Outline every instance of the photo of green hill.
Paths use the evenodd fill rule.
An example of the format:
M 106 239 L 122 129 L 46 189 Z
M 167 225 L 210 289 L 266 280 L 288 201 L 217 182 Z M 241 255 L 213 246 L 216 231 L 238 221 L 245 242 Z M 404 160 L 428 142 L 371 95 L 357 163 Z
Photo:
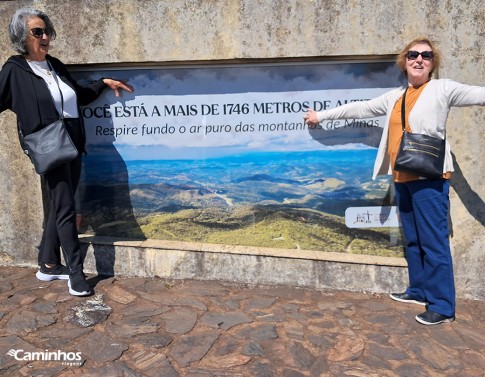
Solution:
M 270 207 L 243 207 L 229 211 L 224 211 L 207 209 L 203 210 L 185 210 L 171 214 L 155 214 L 140 219 L 141 229 L 148 238 L 210 243 L 286 249 L 294 249 L 296 255 L 300 249 L 307 250 L 318 250 L 328 252 L 341 252 L 359 254 L 399 257 L 403 255 L 403 251 L 400 239 L 400 233 L 396 229 L 397 237 L 395 246 L 390 245 L 389 229 L 351 229 L 347 228 L 343 219 L 337 216 L 307 209 L 290 209 L 286 210 Z
M 403 255 L 400 228 L 347 228 L 345 221 L 345 211 L 348 207 L 391 206 L 389 179 L 385 178 L 373 182 L 367 169 L 362 169 L 363 164 L 371 165 L 374 150 L 358 151 L 339 151 L 286 154 L 273 153 L 236 158 L 198 161 L 145 161 L 128 163 L 131 179 L 129 186 L 124 188 L 114 177 L 110 184 L 87 186 L 84 193 L 83 216 L 84 233 L 123 237 L 134 239 L 151 239 L 272 248 L 298 250 L 363 254 L 394 257 Z

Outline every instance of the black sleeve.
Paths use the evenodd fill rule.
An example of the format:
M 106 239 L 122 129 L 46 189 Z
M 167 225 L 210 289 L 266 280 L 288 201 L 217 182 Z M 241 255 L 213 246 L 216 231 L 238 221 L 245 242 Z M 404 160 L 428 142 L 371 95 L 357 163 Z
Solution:
M 10 82 L 10 69 L 4 67 L 0 72 L 0 113 L 6 110 L 12 108 L 12 96 Z

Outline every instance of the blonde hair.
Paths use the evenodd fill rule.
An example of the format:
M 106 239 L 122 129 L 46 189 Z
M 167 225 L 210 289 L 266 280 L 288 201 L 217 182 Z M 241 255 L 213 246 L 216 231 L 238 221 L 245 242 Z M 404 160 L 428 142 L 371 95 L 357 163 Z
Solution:
M 430 78 L 435 70 L 435 69 L 439 68 L 441 63 L 441 54 L 435 43 L 428 38 L 424 37 L 420 37 L 415 39 L 408 43 L 398 55 L 396 59 L 396 64 L 401 71 L 406 74 L 406 70 L 407 54 L 415 44 L 426 44 L 430 46 L 433 52 L 433 67 L 430 73 Z

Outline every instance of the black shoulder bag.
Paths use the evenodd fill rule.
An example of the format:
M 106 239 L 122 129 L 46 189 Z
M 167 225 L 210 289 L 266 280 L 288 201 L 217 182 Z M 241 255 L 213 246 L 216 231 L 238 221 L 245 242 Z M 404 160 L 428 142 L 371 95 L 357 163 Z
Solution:
M 63 97 L 57 77 L 53 71 L 54 78 L 58 86 L 61 98 L 61 103 L 62 109 L 58 120 L 52 123 L 38 131 L 25 136 L 19 126 L 19 134 L 24 151 L 30 158 L 34 166 L 36 172 L 41 175 L 46 173 L 53 169 L 74 159 L 78 156 L 78 151 L 71 139 L 64 123 L 63 114 Z
M 395 163 L 394 170 L 415 174 L 419 176 L 433 179 L 437 179 L 443 177 L 443 170 L 446 144 L 445 139 L 437 138 L 422 134 L 412 133 L 405 131 L 405 101 L 407 88 L 403 95 L 401 112 L 402 111 L 401 117 L 403 134 L 398 154 Z

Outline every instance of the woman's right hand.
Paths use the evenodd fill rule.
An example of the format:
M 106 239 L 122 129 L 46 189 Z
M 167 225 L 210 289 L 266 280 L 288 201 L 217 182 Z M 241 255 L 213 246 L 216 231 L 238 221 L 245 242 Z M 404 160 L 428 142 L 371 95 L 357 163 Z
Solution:
M 116 97 L 119 97 L 119 90 L 122 89 L 127 91 L 131 93 L 132 91 L 133 93 L 134 89 L 131 85 L 127 84 L 127 80 L 117 80 L 108 78 L 104 78 L 106 79 L 103 79 L 104 84 L 114 91 Z

